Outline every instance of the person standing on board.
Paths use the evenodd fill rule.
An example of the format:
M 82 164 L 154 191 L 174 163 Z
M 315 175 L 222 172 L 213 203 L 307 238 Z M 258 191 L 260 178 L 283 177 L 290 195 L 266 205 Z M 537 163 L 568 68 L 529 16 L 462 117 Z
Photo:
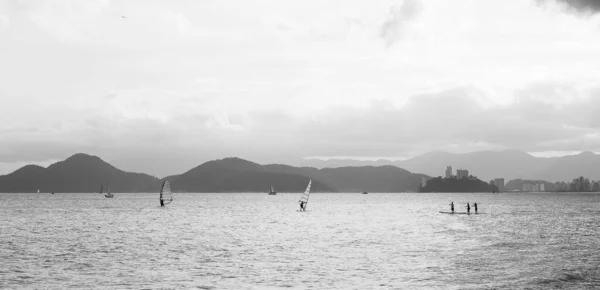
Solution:
M 305 211 L 304 205 L 305 207 L 305 203 L 306 202 L 302 201 L 300 203 L 300 209 L 301 207 L 300 211 Z
M 452 213 L 454 213 L 454 206 L 453 202 L 451 202 L 450 207 Z
M 470 206 L 468 202 L 467 204 L 467 208 L 466 206 L 467 210 L 467 214 L 470 214 Z
M 162 198 L 160 200 L 160 206 L 163 207 L 164 207 L 164 202 Z
M 478 212 L 477 203 L 474 203 L 474 209 L 476 215 Z

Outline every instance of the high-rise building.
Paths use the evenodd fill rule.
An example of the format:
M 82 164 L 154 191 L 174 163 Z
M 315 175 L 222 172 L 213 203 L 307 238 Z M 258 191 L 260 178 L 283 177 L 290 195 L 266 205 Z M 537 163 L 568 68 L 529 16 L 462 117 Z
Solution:
M 504 178 L 497 178 L 494 180 L 497 188 L 498 192 L 504 192 L 505 190 Z
M 445 173 L 445 177 L 447 178 L 451 178 L 452 176 L 452 168 L 451 166 L 447 166 L 446 172 Z
M 465 169 L 457 169 L 457 179 L 459 179 L 468 178 L 469 176 L 469 171 Z

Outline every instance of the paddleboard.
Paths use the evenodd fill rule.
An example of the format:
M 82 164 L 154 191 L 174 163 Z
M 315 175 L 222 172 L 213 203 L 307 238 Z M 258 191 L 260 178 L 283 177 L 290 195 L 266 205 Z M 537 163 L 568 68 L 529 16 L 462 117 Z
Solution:
M 482 214 L 486 214 L 484 213 L 480 213 L 482 212 L 477 213 L 471 212 L 473 213 L 461 212 L 453 212 L 455 213 L 449 212 L 439 211 L 439 213 L 446 214 L 462 214 L 467 215 L 467 214 L 471 215 Z

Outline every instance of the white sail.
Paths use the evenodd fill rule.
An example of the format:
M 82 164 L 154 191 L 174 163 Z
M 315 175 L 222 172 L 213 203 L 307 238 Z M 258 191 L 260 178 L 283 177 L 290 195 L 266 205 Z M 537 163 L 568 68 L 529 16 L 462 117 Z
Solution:
M 40 192 L 39 188 L 37 191 L 38 195 Z
M 164 205 L 166 205 L 172 202 L 173 201 L 173 197 L 172 192 L 170 187 L 170 183 L 168 181 L 164 181 L 161 189 L 160 196 L 160 200 L 163 201 Z
M 113 198 L 115 196 L 111 193 L 108 181 L 107 183 L 106 190 L 107 194 L 106 192 L 105 197 L 109 198 Z
M 303 202 L 305 203 L 304 208 L 306 208 L 306 204 L 307 205 L 310 193 L 311 186 L 312 180 L 310 179 L 307 187 L 305 191 L 301 197 L 299 201 L 299 202 Z

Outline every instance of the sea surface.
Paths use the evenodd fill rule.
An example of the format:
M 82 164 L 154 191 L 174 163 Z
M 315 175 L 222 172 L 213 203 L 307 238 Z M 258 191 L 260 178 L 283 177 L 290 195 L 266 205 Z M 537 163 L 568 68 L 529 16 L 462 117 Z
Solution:
M 175 200 L 165 208 L 160 208 L 157 194 L 117 194 L 113 200 L 98 194 L 44 194 L 0 194 L 0 289 L 67 289 L 71 288 L 162 289 L 600 289 L 600 194 L 572 193 L 504 193 L 496 195 L 487 193 L 312 193 L 306 212 L 297 212 L 300 193 L 280 193 L 275 196 L 255 193 L 225 194 L 174 194 Z M 455 203 L 457 211 L 465 211 L 466 202 L 478 202 L 480 215 L 452 215 L 438 213 L 449 210 L 451 200 Z

